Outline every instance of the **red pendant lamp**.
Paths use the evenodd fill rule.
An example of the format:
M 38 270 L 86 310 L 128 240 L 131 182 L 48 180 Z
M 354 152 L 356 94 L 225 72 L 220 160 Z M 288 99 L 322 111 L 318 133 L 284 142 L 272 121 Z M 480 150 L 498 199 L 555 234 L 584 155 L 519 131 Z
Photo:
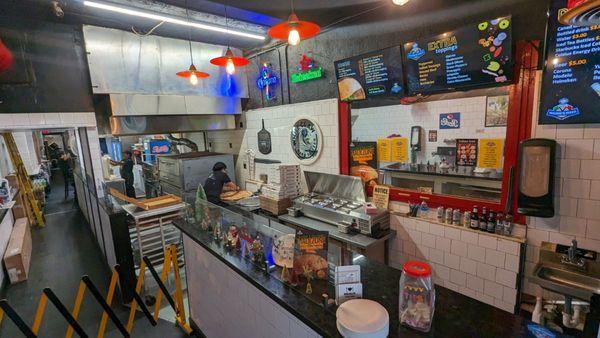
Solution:
M 211 59 L 210 62 L 212 64 L 221 67 L 225 67 L 227 74 L 232 75 L 236 72 L 236 67 L 243 67 L 249 65 L 249 60 L 244 57 L 240 56 L 235 56 L 229 46 L 228 47 L 226 53 L 222 56 L 215 58 Z M 228 25 L 227 6 L 223 6 L 225 7 L 225 13 L 226 27 L 228 30 Z
M 198 71 L 193 62 L 193 57 L 191 41 L 191 31 L 188 27 L 188 37 L 190 57 L 190 65 L 188 69 L 183 71 L 177 72 L 176 75 L 180 77 L 189 79 L 191 85 L 197 85 L 199 78 L 208 78 L 210 75 L 204 72 Z M 189 16 L 188 11 L 187 0 L 185 4 L 186 8 L 186 16 L 189 23 Z
M 291 0 L 291 7 L 292 11 L 287 21 L 278 24 L 271 27 L 268 31 L 268 35 L 274 39 L 283 40 L 287 40 L 290 45 L 298 45 L 301 40 L 307 39 L 315 36 L 319 33 L 321 29 L 319 25 L 315 23 L 307 21 L 300 21 L 294 10 L 293 0 Z

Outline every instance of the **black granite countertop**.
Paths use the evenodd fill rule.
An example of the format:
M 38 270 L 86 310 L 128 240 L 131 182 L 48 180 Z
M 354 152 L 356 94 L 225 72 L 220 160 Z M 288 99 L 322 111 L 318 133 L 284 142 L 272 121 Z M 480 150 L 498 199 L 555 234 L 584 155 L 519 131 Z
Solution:
M 363 298 L 377 301 L 388 310 L 390 318 L 390 337 L 535 337 L 528 329 L 528 325 L 535 325 L 530 321 L 465 296 L 440 286 L 436 286 L 436 304 L 433 325 L 430 333 L 424 333 L 399 325 L 398 310 L 398 290 L 401 271 L 373 261 L 364 257 L 354 261 L 361 266 L 363 289 Z M 281 282 L 273 276 L 268 275 L 240 256 L 229 253 L 220 245 L 213 240 L 211 234 L 200 229 L 199 225 L 191 224 L 181 218 L 173 222 L 185 234 L 243 277 L 249 282 L 307 325 L 324 337 L 340 337 L 336 327 L 336 319 L 334 311 L 325 311 L 322 306 L 310 300 L 298 290 Z M 562 337 L 558 333 L 555 337 Z

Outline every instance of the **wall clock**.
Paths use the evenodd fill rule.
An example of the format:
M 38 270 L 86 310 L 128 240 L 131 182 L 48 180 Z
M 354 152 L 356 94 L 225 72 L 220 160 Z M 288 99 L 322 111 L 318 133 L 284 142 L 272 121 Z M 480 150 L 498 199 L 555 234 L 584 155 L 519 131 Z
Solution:
M 290 137 L 292 149 L 295 155 L 300 161 L 301 164 L 312 164 L 317 160 L 321 152 L 323 139 L 321 131 L 316 122 L 306 117 L 302 117 L 297 119 L 291 129 Z

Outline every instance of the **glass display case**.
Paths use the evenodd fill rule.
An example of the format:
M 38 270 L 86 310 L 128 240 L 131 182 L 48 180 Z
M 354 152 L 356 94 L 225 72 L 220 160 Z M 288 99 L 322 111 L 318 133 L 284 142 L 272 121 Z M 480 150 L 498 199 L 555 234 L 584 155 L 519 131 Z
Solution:
M 299 259 L 297 254 L 299 249 L 296 235 L 306 235 L 292 228 L 273 221 L 264 221 L 264 218 L 249 218 L 235 212 L 200 199 L 196 199 L 193 203 L 189 203 L 185 213 L 185 221 L 193 226 L 203 238 L 210 238 L 215 247 L 224 255 L 231 256 L 244 260 L 259 270 L 320 305 L 324 302 L 324 293 L 334 300 L 333 274 L 336 266 L 340 264 L 340 255 L 333 250 L 328 250 L 326 241 L 323 250 L 317 254 L 311 254 Z M 328 236 L 324 235 L 325 242 Z

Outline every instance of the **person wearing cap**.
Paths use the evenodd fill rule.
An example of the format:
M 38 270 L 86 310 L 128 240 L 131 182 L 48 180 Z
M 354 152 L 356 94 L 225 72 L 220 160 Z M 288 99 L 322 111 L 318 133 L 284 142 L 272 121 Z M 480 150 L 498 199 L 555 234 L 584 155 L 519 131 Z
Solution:
M 134 163 L 132 157 L 132 153 L 129 149 L 124 152 L 124 160 L 119 162 L 111 160 L 111 164 L 116 166 L 118 165 L 121 167 L 120 172 L 121 177 L 125 180 L 125 192 L 128 197 L 136 198 L 136 195 L 134 185 L 134 176 L 133 171 Z
M 222 162 L 217 162 L 213 167 L 213 171 L 207 179 L 203 187 L 205 191 L 208 201 L 215 204 L 220 205 L 224 205 L 220 198 L 221 193 L 228 191 L 234 191 L 239 190 L 239 187 L 234 184 L 229 177 L 226 170 L 227 166 Z

